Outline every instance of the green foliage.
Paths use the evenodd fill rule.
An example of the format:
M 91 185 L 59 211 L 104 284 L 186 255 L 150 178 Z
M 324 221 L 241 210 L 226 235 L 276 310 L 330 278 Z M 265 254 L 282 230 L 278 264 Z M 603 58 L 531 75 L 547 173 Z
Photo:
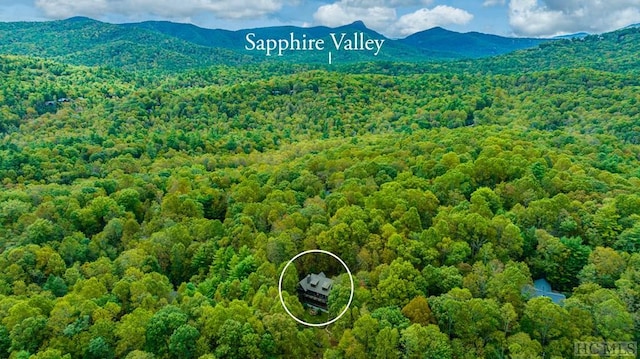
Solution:
M 168 355 L 171 349 L 171 339 L 178 329 L 185 325 L 187 317 L 179 308 L 172 306 L 167 306 L 156 313 L 151 318 L 147 326 L 146 339 L 147 350 L 156 354 L 162 357 Z M 179 335 L 189 336 L 188 332 Z M 181 332 L 185 332 L 184 328 Z M 178 344 L 174 343 L 174 347 Z
M 430 359 L 441 358 L 445 359 L 452 358 L 452 350 L 447 336 L 439 331 L 438 327 L 434 325 L 428 325 L 424 327 L 418 324 L 414 324 L 402 331 L 401 338 L 401 343 L 404 353 L 404 357 L 409 358 L 426 358 Z
M 11 340 L 10 333 L 5 326 L 1 325 L 0 326 L 0 357 L 3 358 L 8 358 L 9 356 L 10 351 L 11 347 Z
M 570 334 L 569 328 L 570 324 L 568 312 L 564 309 L 551 302 L 550 298 L 542 297 L 537 297 L 528 302 L 522 319 L 523 330 L 528 333 L 531 337 L 537 340 L 545 347 L 552 348 L 556 355 L 568 355 L 570 349 L 565 342 L 564 347 L 560 347 L 552 345 L 553 342 L 561 343 L 568 332 Z
M 46 328 L 47 318 L 41 315 L 33 317 L 28 317 L 13 327 L 10 334 L 11 342 L 11 349 L 14 351 L 24 350 L 33 353 L 37 351 L 45 339 L 46 337 Z
M 87 358 L 103 358 L 107 359 L 109 358 L 113 358 L 113 351 L 103 337 L 95 337 L 90 340 L 85 356 Z
M 185 324 L 177 328 L 171 336 L 169 346 L 169 351 L 173 356 L 178 357 L 192 358 L 196 357 L 196 342 L 200 334 L 197 329 L 187 324 Z
M 605 55 L 563 60 L 565 68 L 514 71 L 524 55 L 531 57 L 531 67 L 539 61 L 535 51 L 475 62 L 428 64 L 358 64 L 328 69 L 274 63 L 234 67 L 224 66 L 159 75 L 74 66 L 28 57 L 0 55 L 0 358 L 142 358 L 343 357 L 526 358 L 571 357 L 573 341 L 638 340 L 640 201 L 639 197 L 638 76 L 631 68 L 636 32 L 625 30 L 610 70 L 603 65 Z M 287 316 L 279 301 L 278 277 L 286 262 L 296 254 L 315 247 L 338 254 L 352 271 L 355 288 L 353 302 L 343 317 L 325 330 L 304 328 Z M 285 276 L 283 298 L 296 317 L 310 316 L 294 293 L 301 275 L 321 267 L 336 280 L 329 298 L 329 318 L 341 312 L 350 295 L 350 282 L 341 265 L 325 260 L 315 263 L 305 256 Z M 553 60 L 569 52 L 614 51 L 611 34 L 598 42 L 591 39 L 557 42 L 535 50 Z M 545 298 L 525 299 L 521 288 L 542 276 L 568 297 L 562 306 Z M 70 102 L 45 103 L 65 96 Z

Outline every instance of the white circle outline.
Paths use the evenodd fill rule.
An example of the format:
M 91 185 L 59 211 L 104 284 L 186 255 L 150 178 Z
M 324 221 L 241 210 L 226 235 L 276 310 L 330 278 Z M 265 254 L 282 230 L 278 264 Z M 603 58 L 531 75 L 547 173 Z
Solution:
M 278 286 L 280 301 L 285 311 L 296 321 L 301 324 L 313 327 L 320 327 L 330 325 L 342 317 L 348 310 L 353 299 L 354 293 L 354 284 L 353 277 L 349 269 L 342 259 L 336 255 L 328 251 L 318 249 L 314 249 L 301 252 L 292 258 L 285 266 L 280 276 Z M 349 300 L 345 308 L 336 318 L 324 323 L 309 323 L 299 319 L 291 313 L 285 304 L 282 294 L 282 283 L 285 272 L 289 265 L 298 258 L 306 254 L 310 254 L 311 253 L 323 253 L 331 256 L 338 260 L 345 268 L 350 278 L 351 290 Z

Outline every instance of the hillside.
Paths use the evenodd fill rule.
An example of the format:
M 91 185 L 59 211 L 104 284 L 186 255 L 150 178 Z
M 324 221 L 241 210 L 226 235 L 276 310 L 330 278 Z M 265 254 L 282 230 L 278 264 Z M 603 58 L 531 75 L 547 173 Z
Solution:
M 438 62 L 356 62 L 331 65 L 257 60 L 236 51 L 238 62 L 212 66 L 198 56 L 212 50 L 207 30 L 168 23 L 110 25 L 80 18 L 43 24 L 1 24 L 2 32 L 22 45 L 49 39 L 52 44 L 22 49 L 28 55 L 0 55 L 0 359 L 227 358 L 426 358 L 431 359 L 576 358 L 574 342 L 640 341 L 640 241 L 640 79 L 637 72 L 638 32 L 631 28 L 580 40 L 562 40 L 496 57 Z M 334 279 L 324 313 L 309 306 L 297 292 L 298 281 L 319 271 Z M 543 277 L 564 301 L 556 302 L 547 296 L 532 297 L 522 290 Z M 289 259 L 313 248 L 339 255 L 353 276 L 332 258 L 305 256 L 284 271 Z M 475 38 L 479 53 L 489 48 L 483 37 Z M 321 327 L 298 324 L 289 314 Z M 173 50 L 156 55 L 159 44 Z M 52 35 L 63 27 L 70 37 Z M 158 61 L 137 57 L 146 51 Z M 330 326 L 321 323 L 345 313 Z M 90 60 L 107 48 L 114 52 Z M 182 67 L 179 60 L 200 61 Z M 64 42 L 73 53 L 57 48 Z M 99 66 L 76 65 L 88 61 Z
M 603 34 L 589 35 L 584 37 L 568 39 L 542 44 L 538 47 L 524 50 L 509 54 L 468 64 L 473 67 L 480 68 L 496 73 L 506 73 L 527 72 L 565 68 L 586 67 L 604 71 L 619 72 L 635 71 L 640 69 L 640 27 L 628 27 L 627 28 Z

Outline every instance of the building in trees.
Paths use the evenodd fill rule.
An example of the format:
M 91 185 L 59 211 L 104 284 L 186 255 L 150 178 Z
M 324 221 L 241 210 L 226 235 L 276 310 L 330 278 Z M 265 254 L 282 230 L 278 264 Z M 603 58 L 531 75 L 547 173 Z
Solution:
M 528 298 L 532 298 L 541 296 L 545 296 L 551 298 L 553 302 L 557 304 L 561 304 L 567 297 L 563 294 L 553 290 L 549 282 L 546 279 L 542 278 L 534 281 L 533 286 L 528 285 L 523 288 L 522 293 Z
M 318 274 L 309 274 L 299 282 L 298 289 L 298 294 L 301 302 L 308 305 L 323 311 L 327 311 L 327 304 L 329 295 L 333 285 L 333 280 L 329 278 L 322 272 Z

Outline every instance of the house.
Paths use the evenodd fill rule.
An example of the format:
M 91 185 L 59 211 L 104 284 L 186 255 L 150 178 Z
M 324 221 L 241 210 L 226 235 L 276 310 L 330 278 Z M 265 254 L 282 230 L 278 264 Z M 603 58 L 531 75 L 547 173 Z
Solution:
M 566 296 L 552 289 L 550 283 L 546 279 L 542 278 L 534 281 L 533 286 L 527 285 L 522 289 L 522 294 L 529 298 L 544 296 L 551 298 L 552 301 L 557 304 L 561 304 L 566 298 Z
M 321 310 L 326 310 L 327 308 L 328 297 L 333 285 L 333 280 L 329 278 L 322 272 L 318 274 L 309 274 L 299 282 L 298 289 L 298 295 L 302 303 L 315 307 Z

